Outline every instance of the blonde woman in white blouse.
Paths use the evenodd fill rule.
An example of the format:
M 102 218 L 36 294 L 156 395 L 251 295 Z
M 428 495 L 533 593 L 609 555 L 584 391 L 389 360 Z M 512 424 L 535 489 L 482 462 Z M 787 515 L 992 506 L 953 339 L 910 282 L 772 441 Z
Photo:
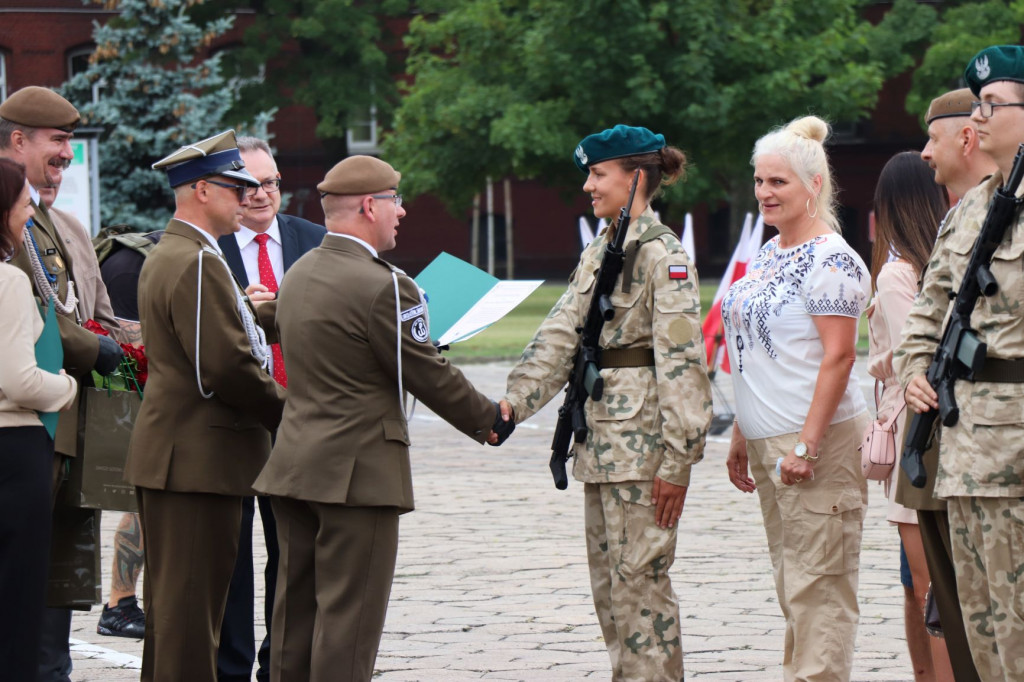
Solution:
M 55 412 L 69 407 L 76 393 L 76 381 L 63 373 L 54 374 L 40 370 L 36 364 L 34 346 L 43 329 L 43 321 L 34 298 L 28 276 L 7 262 L 23 244 L 24 226 L 34 213 L 23 166 L 0 157 L 0 521 L 0 523 L 0 602 L 18 617 L 0 620 L 0 653 L 5 679 L 20 680 L 36 679 L 40 632 L 48 570 L 51 521 L 51 482 L 54 443 L 40 421 L 38 412 Z
M 829 130 L 825 122 L 815 117 L 803 117 L 759 139 L 753 154 L 755 195 L 766 225 L 774 226 L 780 233 L 763 246 L 747 274 L 728 289 L 722 308 L 737 406 L 737 418 L 727 463 L 730 481 L 743 492 L 758 491 L 780 606 L 786 621 L 782 673 L 785 680 L 845 682 L 850 678 L 859 611 L 857 601 L 860 545 L 867 491 L 856 450 L 868 420 L 865 400 L 856 380 L 851 380 L 859 318 L 868 300 L 869 276 L 863 261 L 839 234 L 831 177 L 823 144 Z

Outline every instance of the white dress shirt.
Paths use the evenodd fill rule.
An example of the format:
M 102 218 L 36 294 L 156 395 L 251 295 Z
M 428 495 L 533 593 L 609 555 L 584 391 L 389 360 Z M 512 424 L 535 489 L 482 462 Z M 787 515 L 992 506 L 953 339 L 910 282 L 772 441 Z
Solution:
M 239 231 L 234 233 L 239 249 L 249 284 L 261 283 L 259 274 L 258 263 L 259 244 L 254 240 L 258 233 L 242 225 Z M 267 248 L 273 272 L 279 287 L 285 274 L 284 268 L 282 238 L 276 215 L 266 232 L 270 238 L 267 242 Z

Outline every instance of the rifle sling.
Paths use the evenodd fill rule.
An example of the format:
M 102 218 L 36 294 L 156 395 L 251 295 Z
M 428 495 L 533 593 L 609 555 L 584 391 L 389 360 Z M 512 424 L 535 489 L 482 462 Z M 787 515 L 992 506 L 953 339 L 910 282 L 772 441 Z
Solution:
M 630 293 L 633 277 L 633 270 L 635 265 L 635 261 L 639 250 L 642 245 L 659 237 L 665 235 L 670 235 L 675 236 L 675 234 L 671 229 L 664 225 L 658 224 L 645 231 L 639 238 L 626 246 L 622 275 L 622 293 Z
M 630 348 L 626 349 L 606 349 L 602 350 L 600 364 L 601 368 L 652 367 L 655 365 L 653 349 L 647 348 Z
M 1002 359 L 987 357 L 980 371 L 976 372 L 970 381 L 977 382 L 1010 383 L 1024 383 L 1024 359 Z

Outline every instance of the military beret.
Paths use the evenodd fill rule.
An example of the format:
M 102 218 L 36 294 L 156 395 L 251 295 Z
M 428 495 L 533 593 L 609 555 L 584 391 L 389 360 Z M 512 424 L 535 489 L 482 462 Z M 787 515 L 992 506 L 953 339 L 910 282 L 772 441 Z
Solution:
M 247 171 L 237 147 L 234 130 L 228 130 L 195 143 L 184 146 L 153 164 L 152 168 L 166 171 L 169 183 L 172 188 L 202 178 L 217 175 L 238 179 L 252 186 L 257 186 L 261 183 Z
M 964 78 L 974 96 L 980 95 L 980 90 L 988 83 L 1005 80 L 1024 83 L 1024 47 L 1017 45 L 1002 45 L 989 47 L 976 54 L 968 65 L 964 73 Z
M 384 190 L 397 188 L 402 175 L 389 164 L 377 158 L 363 155 L 355 155 L 344 159 L 329 170 L 324 179 L 317 187 L 321 194 L 354 195 L 370 194 Z
M 974 98 L 969 88 L 963 88 L 943 94 L 932 101 L 925 115 L 925 121 L 926 125 L 937 119 L 955 117 L 970 117 L 972 112 L 972 104 Z
M 80 115 L 77 109 L 66 99 L 50 89 L 37 86 L 29 86 L 12 93 L 0 106 L 0 117 L 14 123 L 35 128 L 52 128 L 71 133 L 80 122 Z
M 580 170 L 587 172 L 589 166 L 606 160 L 631 156 L 658 151 L 666 146 L 664 135 L 656 134 L 645 128 L 619 124 L 612 128 L 585 137 L 574 150 L 574 161 Z

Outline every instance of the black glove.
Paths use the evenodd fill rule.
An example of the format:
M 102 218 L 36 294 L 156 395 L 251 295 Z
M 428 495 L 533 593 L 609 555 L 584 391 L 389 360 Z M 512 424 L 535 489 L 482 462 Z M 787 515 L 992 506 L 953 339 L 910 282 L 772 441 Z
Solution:
M 503 420 L 501 413 L 500 406 L 495 402 L 496 412 L 496 419 L 492 427 L 492 431 L 498 435 L 498 442 L 490 445 L 499 446 L 505 442 L 515 429 L 515 421 L 511 417 L 507 422 Z
M 98 335 L 99 347 L 97 358 L 94 367 L 95 371 L 102 375 L 109 375 L 117 369 L 123 356 L 123 352 L 119 344 L 109 337 Z

